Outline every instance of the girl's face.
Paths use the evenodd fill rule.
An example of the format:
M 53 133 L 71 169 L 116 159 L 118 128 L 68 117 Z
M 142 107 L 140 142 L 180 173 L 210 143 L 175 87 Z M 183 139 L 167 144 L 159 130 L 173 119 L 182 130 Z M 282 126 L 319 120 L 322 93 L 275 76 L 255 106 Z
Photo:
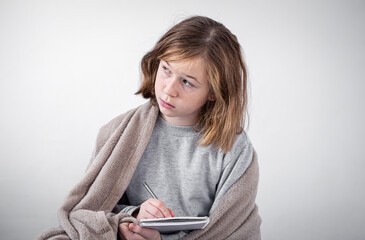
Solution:
M 159 66 L 156 77 L 155 86 L 155 91 L 156 99 L 158 103 L 162 118 L 171 124 L 183 126 L 190 126 L 197 123 L 201 107 L 209 100 L 214 101 L 214 96 L 210 90 L 207 77 L 202 60 L 198 58 L 194 60 L 164 61 L 161 60 Z

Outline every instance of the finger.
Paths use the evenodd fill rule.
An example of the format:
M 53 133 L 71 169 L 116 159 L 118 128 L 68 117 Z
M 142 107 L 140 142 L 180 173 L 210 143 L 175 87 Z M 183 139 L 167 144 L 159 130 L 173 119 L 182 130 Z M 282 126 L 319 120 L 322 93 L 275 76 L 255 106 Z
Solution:
M 129 230 L 142 237 L 146 239 L 154 239 L 158 237 L 160 235 L 158 231 L 154 229 L 146 228 L 144 228 L 136 224 L 132 223 L 130 224 L 129 225 Z
M 128 223 L 121 223 L 121 225 L 120 223 L 118 227 L 119 229 L 118 234 L 121 239 L 124 240 L 129 238 L 129 240 L 131 236 L 130 235 L 134 233 L 130 231 L 128 225 L 130 224 Z
M 148 215 L 149 213 L 150 217 L 149 216 L 146 218 L 164 218 L 164 216 L 162 212 L 157 208 L 153 206 L 154 207 L 151 207 L 145 210 Z
M 151 201 L 149 201 L 150 204 L 159 210 L 161 214 L 159 214 L 156 210 L 152 210 L 152 214 L 156 215 L 156 216 L 164 218 L 168 217 L 172 217 L 171 213 L 170 212 L 163 202 L 157 199 L 151 199 Z M 162 217 L 161 215 L 162 213 Z
M 151 205 L 150 199 L 142 203 L 140 211 L 137 217 L 137 219 L 142 218 L 155 218 L 162 217 L 162 212 L 152 204 Z
M 144 206 L 143 205 L 144 211 L 150 216 L 146 216 L 144 217 L 153 218 L 164 218 L 165 216 L 162 209 L 164 204 L 160 201 L 148 200 Z
M 122 232 L 126 230 L 127 228 L 128 230 L 128 227 L 129 223 L 120 223 L 118 227 L 119 227 L 119 232 Z
M 132 240 L 130 239 L 137 240 L 144 240 L 144 236 L 143 238 L 141 235 L 130 230 L 129 225 L 131 223 L 121 223 L 123 224 L 119 224 L 119 237 L 123 240 Z
M 175 213 L 170 209 L 168 208 L 169 211 L 172 217 L 175 217 Z

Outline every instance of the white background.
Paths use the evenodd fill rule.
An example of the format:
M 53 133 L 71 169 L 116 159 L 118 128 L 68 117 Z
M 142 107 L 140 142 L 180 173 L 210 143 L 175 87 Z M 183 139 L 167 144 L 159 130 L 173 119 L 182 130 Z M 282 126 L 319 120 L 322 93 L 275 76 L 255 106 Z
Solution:
M 0 115 L 1 206 L 0 229 L 1 239 L 32 239 L 47 228 L 57 226 L 57 211 L 66 195 L 82 176 L 90 157 L 99 127 L 115 116 L 144 102 L 142 98 L 133 94 L 138 88 L 140 79 L 139 64 L 142 57 L 166 30 L 184 18 L 195 14 L 208 16 L 221 22 L 237 36 L 243 48 L 248 67 L 251 92 L 250 109 L 251 120 L 248 133 L 258 153 L 260 168 L 260 180 L 257 201 L 262 219 L 262 239 L 365 239 L 365 193 L 364 189 L 365 151 L 364 139 L 365 133 L 364 81 L 365 69 L 365 1 L 186 1 L 52 1 L 8 1 L 0 0 Z

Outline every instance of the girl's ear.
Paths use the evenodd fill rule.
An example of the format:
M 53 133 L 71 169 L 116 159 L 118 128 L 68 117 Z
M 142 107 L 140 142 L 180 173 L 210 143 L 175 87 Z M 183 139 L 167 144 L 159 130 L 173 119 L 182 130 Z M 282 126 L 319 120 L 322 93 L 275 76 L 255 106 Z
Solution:
M 215 95 L 213 95 L 215 94 L 211 92 L 208 97 L 208 100 L 211 101 L 215 101 L 216 99 Z

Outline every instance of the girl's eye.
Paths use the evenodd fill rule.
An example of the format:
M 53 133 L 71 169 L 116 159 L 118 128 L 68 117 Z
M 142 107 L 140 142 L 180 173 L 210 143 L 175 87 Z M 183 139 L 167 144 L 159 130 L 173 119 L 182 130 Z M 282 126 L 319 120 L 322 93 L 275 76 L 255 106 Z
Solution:
M 171 73 L 171 72 L 167 67 L 163 66 L 162 67 L 163 69 L 166 74 L 170 75 Z
M 193 87 L 193 86 L 190 82 L 185 79 L 183 79 L 183 83 L 189 87 Z

